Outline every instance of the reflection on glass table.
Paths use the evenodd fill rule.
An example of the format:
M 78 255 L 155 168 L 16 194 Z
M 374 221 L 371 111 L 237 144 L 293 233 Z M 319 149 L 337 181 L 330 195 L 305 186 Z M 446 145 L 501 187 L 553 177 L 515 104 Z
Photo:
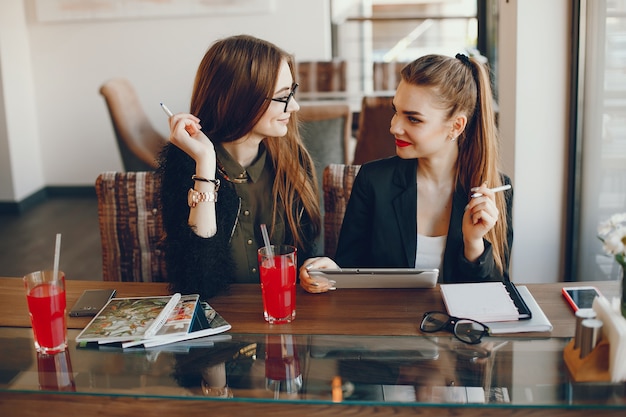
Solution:
M 309 403 L 343 402 L 377 404 L 479 404 L 487 406 L 566 406 L 593 405 L 626 407 L 624 384 L 594 383 L 573 383 L 562 360 L 563 349 L 569 340 L 561 338 L 527 339 L 507 339 L 503 337 L 486 337 L 481 344 L 468 345 L 447 334 L 428 337 L 341 336 L 337 335 L 224 334 L 155 348 L 79 347 L 72 343 L 59 361 L 42 360 L 34 350 L 30 328 L 0 328 L 0 391 L 41 392 L 59 391 L 119 396 L 210 398 L 219 401 L 305 401 Z M 68 337 L 72 341 L 78 331 L 70 330 Z

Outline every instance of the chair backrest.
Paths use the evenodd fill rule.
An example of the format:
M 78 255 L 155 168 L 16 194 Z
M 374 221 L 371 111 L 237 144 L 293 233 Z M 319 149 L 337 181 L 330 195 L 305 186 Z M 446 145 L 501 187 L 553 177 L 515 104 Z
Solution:
M 297 115 L 300 121 L 300 133 L 306 147 L 314 160 L 321 191 L 323 169 L 330 163 L 341 163 L 346 164 L 351 161 L 350 148 L 350 142 L 352 138 L 352 113 L 347 103 L 334 103 L 330 104 L 312 103 L 301 104 Z
M 346 77 L 347 64 L 345 60 L 337 59 L 329 61 L 303 61 L 297 62 L 297 71 L 299 87 L 299 92 L 319 92 L 346 91 Z
M 143 109 L 135 90 L 130 82 L 123 78 L 115 78 L 105 82 L 100 89 L 100 93 L 105 99 L 114 129 L 118 146 L 125 171 L 145 171 L 154 170 L 157 166 L 157 156 L 168 140 L 154 129 Z
M 323 182 L 324 204 L 325 211 L 324 216 L 324 255 L 333 258 L 335 255 L 338 240 L 347 204 L 351 194 L 354 180 L 360 169 L 360 165 L 331 164 L 324 169 L 323 176 Z
M 362 105 L 359 120 L 354 156 L 352 163 L 358 165 L 374 160 L 396 155 L 394 136 L 389 132 L 391 121 L 393 114 L 392 104 L 393 96 L 365 96 L 362 101 Z
M 373 87 L 374 91 L 392 91 L 396 89 L 401 79 L 400 72 L 409 62 L 373 62 Z
M 102 245 L 103 279 L 108 281 L 165 282 L 166 278 L 164 254 L 158 247 L 164 233 L 158 199 L 159 185 L 155 172 L 103 172 L 96 179 L 96 192 L 98 200 L 98 211 L 100 232 Z

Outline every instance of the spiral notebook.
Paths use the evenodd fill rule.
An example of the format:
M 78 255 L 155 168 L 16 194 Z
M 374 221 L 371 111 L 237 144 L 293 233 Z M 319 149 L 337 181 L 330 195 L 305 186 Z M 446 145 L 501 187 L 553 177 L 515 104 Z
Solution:
M 512 282 L 501 282 L 462 283 L 452 284 L 441 284 L 440 288 L 443 300 L 450 315 L 461 318 L 467 318 L 486 323 L 504 321 L 523 320 L 532 318 L 531 311 Z
M 488 325 L 491 334 L 521 333 L 526 332 L 550 332 L 553 330 L 553 326 L 531 293 L 526 286 L 521 285 L 516 287 L 531 311 L 533 317 L 528 320 L 515 320 L 507 322 L 490 322 Z

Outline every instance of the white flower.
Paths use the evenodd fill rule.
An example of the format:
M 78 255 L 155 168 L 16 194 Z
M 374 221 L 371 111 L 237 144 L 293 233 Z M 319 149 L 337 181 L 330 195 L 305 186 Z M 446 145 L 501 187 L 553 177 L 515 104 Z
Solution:
M 619 213 L 612 216 L 607 220 L 600 223 L 598 229 L 598 237 L 603 243 L 603 249 L 607 254 L 614 255 L 626 255 L 626 213 Z
M 604 240 L 604 248 L 605 252 L 610 253 L 608 254 L 615 255 L 624 252 L 625 245 L 622 241 L 624 235 L 616 232 L 607 236 Z

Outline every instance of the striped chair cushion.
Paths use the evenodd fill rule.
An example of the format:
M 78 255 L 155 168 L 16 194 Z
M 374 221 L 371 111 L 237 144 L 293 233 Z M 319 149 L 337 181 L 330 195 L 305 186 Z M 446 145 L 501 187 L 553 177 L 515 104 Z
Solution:
M 164 255 L 158 246 L 163 234 L 163 229 L 158 197 L 159 184 L 155 172 L 104 172 L 98 176 L 96 182 L 99 222 L 102 246 L 103 270 L 103 280 L 108 281 L 165 282 L 166 278 Z
M 333 258 L 335 254 L 342 223 L 346 208 L 352 189 L 355 177 L 360 169 L 360 165 L 330 164 L 324 169 L 323 176 L 324 212 L 324 255 Z

